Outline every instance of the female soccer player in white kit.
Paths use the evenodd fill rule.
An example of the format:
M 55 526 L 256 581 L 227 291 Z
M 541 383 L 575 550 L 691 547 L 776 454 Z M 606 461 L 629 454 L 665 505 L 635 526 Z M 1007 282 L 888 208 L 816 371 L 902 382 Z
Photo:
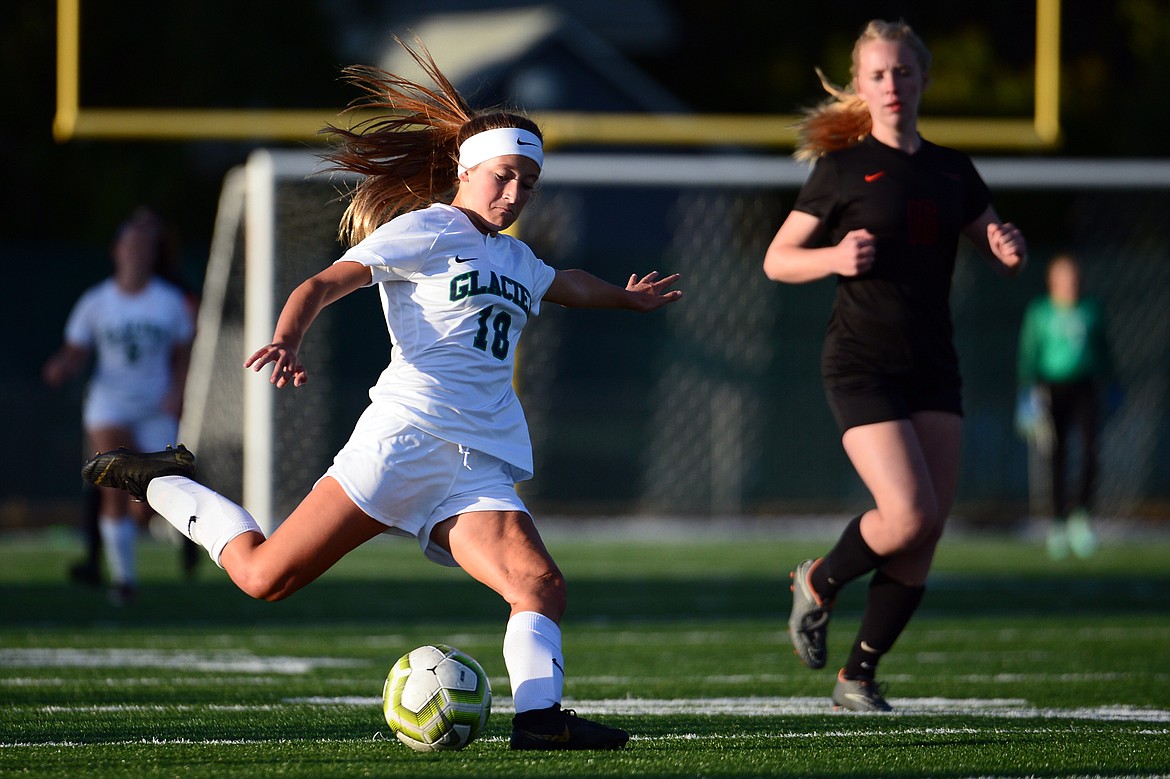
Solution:
M 58 387 L 83 371 L 93 357 L 94 367 L 84 400 L 83 423 L 90 452 L 122 446 L 139 451 L 150 451 L 166 445 L 176 437 L 194 325 L 184 292 L 159 275 L 166 258 L 167 242 L 163 220 L 150 209 L 137 209 L 116 231 L 111 251 L 114 267 L 113 275 L 85 291 L 75 304 L 66 323 L 64 344 L 45 364 L 42 377 L 50 387 Z M 133 600 L 137 586 L 136 543 L 140 525 L 146 525 L 152 512 L 130 507 L 124 492 L 103 488 L 100 497 L 98 527 L 111 581 L 111 598 L 120 605 Z
M 501 232 L 516 221 L 536 186 L 544 159 L 539 127 L 523 116 L 500 112 L 474 115 L 420 44 L 421 53 L 406 48 L 438 86 L 436 91 L 374 69 L 349 69 L 348 74 L 368 95 L 367 106 L 396 112 L 346 130 L 331 128 L 342 144 L 327 157 L 337 169 L 362 173 L 341 227 L 352 246 L 340 259 L 293 290 L 280 315 L 272 342 L 260 348 L 244 364 L 256 371 L 271 364 L 274 387 L 302 386 L 310 377 L 296 352 L 308 327 L 324 307 L 361 287 L 377 285 L 392 342 L 392 360 L 370 392 L 371 403 L 331 467 L 269 539 L 242 508 L 190 479 L 195 458 L 182 447 L 148 455 L 113 451 L 90 459 L 83 472 L 91 482 L 124 488 L 144 498 L 177 528 L 205 547 L 242 590 L 258 599 L 279 600 L 311 582 L 352 549 L 384 532 L 415 536 L 429 559 L 457 566 L 501 595 L 512 607 L 502 646 L 516 705 L 510 746 L 515 749 L 606 749 L 624 746 L 629 734 L 582 718 L 560 707 L 564 669 L 559 622 L 566 605 L 565 582 L 513 485 L 532 476 L 531 447 L 526 422 L 512 383 L 514 352 L 526 321 L 545 301 L 566 306 L 651 311 L 682 297 L 670 288 L 678 276 L 631 276 L 624 289 L 579 270 L 555 270 L 536 258 L 525 244 Z M 450 205 L 437 201 L 454 183 L 456 190 Z

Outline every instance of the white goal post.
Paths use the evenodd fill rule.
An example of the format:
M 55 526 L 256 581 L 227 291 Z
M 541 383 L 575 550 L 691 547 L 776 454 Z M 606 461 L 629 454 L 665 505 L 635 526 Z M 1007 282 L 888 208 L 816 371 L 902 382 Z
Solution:
M 350 182 L 323 173 L 314 151 L 259 150 L 225 178 L 206 272 L 182 426 L 182 439 L 201 456 L 201 472 L 212 486 L 242 503 L 268 532 L 292 509 L 332 459 L 339 430 L 347 434 L 373 376 L 353 382 L 341 375 L 348 367 L 317 366 L 310 385 L 294 393 L 275 393 L 266 378 L 242 370 L 244 357 L 269 340 L 280 305 L 293 286 L 340 255 L 335 235 L 342 207 L 336 197 Z M 779 504 L 752 480 L 752 474 L 775 469 L 775 464 L 758 462 L 767 448 L 754 417 L 768 407 L 756 374 L 737 384 L 719 378 L 734 371 L 726 366 L 701 377 L 686 377 L 686 392 L 706 397 L 687 418 L 708 429 L 684 444 L 643 438 L 631 463 L 643 472 L 635 477 L 642 485 L 667 480 L 657 490 L 646 488 L 621 502 L 631 511 L 738 513 L 766 510 Z M 708 203 L 695 205 L 724 229 L 723 244 L 737 242 L 735 218 L 765 191 L 796 192 L 808 171 L 787 156 L 726 153 L 663 154 L 551 152 L 542 179 L 541 194 L 518 228 L 528 238 L 530 224 L 555 248 L 576 246 L 582 230 L 605 229 L 601 225 L 573 226 L 573 213 L 539 213 L 576 208 L 572 193 L 591 189 L 677 191 L 722 190 L 740 192 L 740 205 L 716 215 Z M 1080 190 L 1170 193 L 1170 160 L 1019 158 L 975 158 L 976 165 L 995 192 Z M 344 336 L 332 343 L 328 318 L 322 315 L 320 340 L 305 345 L 311 359 L 332 361 L 335 342 L 347 348 L 355 333 L 380 345 L 365 349 L 384 363 L 389 353 L 384 334 L 347 324 Z M 755 237 L 728 266 L 739 279 L 732 300 L 759 299 L 760 238 Z M 751 328 L 775 326 L 770 322 L 728 323 L 736 347 L 776 361 L 775 347 L 751 336 Z M 555 392 L 548 377 L 522 381 L 529 415 L 545 413 Z M 752 229 L 764 236 L 778 227 L 786 206 L 781 200 L 767 202 Z M 1119 488 L 1118 511 L 1143 501 L 1142 474 Z M 1165 378 L 1142 377 L 1146 403 L 1164 403 L 1170 395 Z M 689 289 L 701 279 L 704 248 L 687 270 L 688 306 L 695 310 L 703 291 Z M 656 249 L 659 258 L 688 254 L 677 227 L 671 242 Z M 573 511 L 573 500 L 537 492 L 558 510 Z M 661 378 L 656 387 L 689 375 L 685 366 L 672 363 L 675 379 Z M 344 419 L 330 419 L 334 407 L 343 400 L 350 404 Z M 583 499 L 580 506 L 613 510 L 602 500 Z M 678 400 L 665 391 L 654 403 L 658 408 Z M 676 341 L 694 333 L 684 327 L 672 331 Z M 715 308 L 702 314 L 710 322 L 724 314 Z M 696 350 L 678 348 L 678 364 Z M 841 495 L 838 485 L 824 484 L 824 492 Z M 664 416 L 655 425 L 680 425 Z M 721 452 L 720 463 L 709 463 L 713 451 Z M 1158 334 L 1159 343 L 1170 343 L 1170 334 Z M 549 441 L 534 432 L 534 443 Z M 1143 443 L 1147 456 L 1155 443 Z

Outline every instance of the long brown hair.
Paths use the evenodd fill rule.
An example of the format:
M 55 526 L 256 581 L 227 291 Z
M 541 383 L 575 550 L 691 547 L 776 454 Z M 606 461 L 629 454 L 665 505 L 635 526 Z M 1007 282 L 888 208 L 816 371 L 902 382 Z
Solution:
M 450 199 L 457 182 L 458 148 L 467 138 L 491 128 L 518 127 L 543 137 L 537 125 L 525 116 L 501 110 L 475 113 L 439 68 L 421 39 L 414 38 L 417 49 L 394 37 L 436 86 L 431 88 L 372 66 L 351 66 L 342 70 L 346 79 L 365 93 L 349 105 L 347 112 L 371 108 L 381 113 L 346 129 L 331 125 L 322 130 L 334 138 L 338 146 L 323 156 L 331 169 L 356 173 L 364 177 L 349 193 L 350 199 L 339 226 L 339 238 L 350 247 L 396 215 Z
M 179 243 L 169 225 L 158 210 L 148 205 L 140 205 L 116 229 L 111 246 L 111 253 L 118 242 L 127 231 L 137 229 L 146 231 L 150 238 L 150 248 L 153 256 L 152 265 L 153 274 L 177 286 L 185 286 L 181 280 Z
M 798 161 L 813 162 L 824 154 L 856 144 L 872 131 L 872 121 L 867 105 L 856 93 L 852 82 L 846 87 L 839 87 L 830 82 L 819 67 L 816 71 L 824 89 L 831 97 L 816 107 L 804 110 L 804 116 L 797 126 L 799 138 L 794 156 Z M 932 57 L 924 42 L 905 21 L 891 22 L 880 20 L 870 20 L 855 42 L 852 53 L 851 76 L 855 79 L 858 75 L 860 48 L 873 40 L 907 44 L 915 54 L 924 76 L 929 73 Z

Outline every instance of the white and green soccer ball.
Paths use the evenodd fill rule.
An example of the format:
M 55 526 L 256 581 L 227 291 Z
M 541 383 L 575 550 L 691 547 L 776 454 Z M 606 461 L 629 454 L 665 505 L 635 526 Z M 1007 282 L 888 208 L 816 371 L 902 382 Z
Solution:
M 400 741 L 417 751 L 458 750 L 468 745 L 483 729 L 489 717 L 492 698 L 489 680 L 481 666 L 470 656 L 444 643 L 419 647 L 402 656 L 390 670 L 383 688 L 383 708 L 386 720 Z

